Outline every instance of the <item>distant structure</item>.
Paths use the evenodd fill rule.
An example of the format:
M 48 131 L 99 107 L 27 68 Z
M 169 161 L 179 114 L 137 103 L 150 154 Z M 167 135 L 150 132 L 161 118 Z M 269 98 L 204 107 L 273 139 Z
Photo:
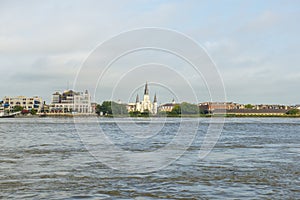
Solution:
M 136 98 L 136 102 L 134 103 L 129 103 L 128 106 L 128 111 L 131 112 L 137 111 L 138 112 L 148 112 L 155 115 L 156 113 L 157 115 L 158 106 L 157 101 L 157 97 L 155 93 L 153 102 L 151 102 L 149 95 L 149 91 L 148 84 L 146 81 L 144 92 L 143 100 L 141 102 L 139 99 L 139 95 L 137 94 Z
M 8 111 L 12 112 L 16 106 L 20 106 L 24 109 L 22 110 L 27 110 L 29 111 L 33 109 L 37 111 L 38 112 L 40 112 L 43 106 L 43 102 L 42 98 L 37 96 L 31 97 L 20 96 L 14 97 L 5 96 L 3 99 L 2 103 L 4 110 L 8 110 Z
M 204 111 L 208 113 L 221 112 L 226 112 L 227 114 L 244 115 L 264 115 L 268 116 L 277 115 L 285 115 L 287 111 L 294 108 L 295 107 L 283 105 L 270 105 L 264 104 L 256 105 L 246 104 L 248 105 L 230 102 L 204 102 L 198 104 L 199 108 Z
M 180 105 L 177 103 L 176 103 L 174 99 L 173 99 L 171 103 L 166 103 L 164 104 L 159 106 L 158 110 L 161 112 L 171 112 L 176 105 Z
M 50 107 L 50 112 L 55 113 L 84 113 L 88 114 L 93 112 L 93 110 L 91 102 L 91 98 L 89 93 L 87 90 L 84 92 L 76 92 L 72 90 L 67 90 L 62 93 L 56 92 L 52 95 Z
M 204 103 L 199 103 L 198 105 L 201 110 L 204 110 L 210 112 L 218 111 L 223 110 L 231 110 L 236 109 L 238 110 L 245 109 L 245 105 L 244 104 L 240 104 L 231 102 L 202 102 Z

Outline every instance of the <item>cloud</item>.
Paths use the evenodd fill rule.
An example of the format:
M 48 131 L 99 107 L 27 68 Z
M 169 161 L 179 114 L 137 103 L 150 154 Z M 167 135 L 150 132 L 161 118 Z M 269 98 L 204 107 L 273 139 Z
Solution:
M 275 26 L 282 23 L 281 19 L 282 20 L 280 15 L 273 12 L 269 10 L 266 10 L 259 15 L 252 19 L 242 27 L 241 26 L 241 31 L 245 33 L 249 32 L 253 32 L 260 33 L 258 32 L 270 31 L 273 27 L 277 27 Z
M 55 0 L 50 2 L 30 1 L 23 2 L 5 1 L 0 1 L 0 71 L 3 81 L 11 83 L 9 88 L 5 84 L 0 85 L 1 95 L 27 95 L 38 94 L 48 99 L 53 90 L 65 89 L 67 82 L 72 82 L 75 78 L 80 66 L 92 50 L 100 43 L 121 32 L 140 27 L 150 26 L 171 28 L 188 35 L 204 46 L 218 66 L 224 80 L 229 95 L 228 99 L 255 101 L 261 100 L 268 101 L 275 99 L 279 102 L 300 103 L 297 99 L 290 95 L 294 89 L 294 85 L 299 85 L 298 73 L 300 61 L 299 50 L 300 41 L 299 37 L 300 31 L 298 24 L 300 18 L 299 5 L 293 1 L 286 3 L 256 1 L 252 2 L 231 4 L 221 2 L 217 4 L 203 1 L 91 1 L 62 1 Z M 172 59 L 178 70 L 184 73 L 187 66 Z M 110 89 L 108 86 L 98 100 L 103 100 Z M 134 64 L 139 61 L 137 57 L 134 61 L 127 59 L 125 63 Z M 268 91 L 268 98 L 256 97 L 262 95 L 263 91 Z M 205 93 L 201 83 L 199 87 L 199 94 Z M 110 73 L 112 77 L 121 72 L 117 70 Z M 158 78 L 162 79 L 166 77 L 158 72 Z M 141 78 L 150 81 L 147 77 L 140 73 Z M 277 87 L 281 89 L 281 95 L 278 95 Z M 178 83 L 177 88 L 184 90 Z M 125 88 L 131 84 L 123 84 Z M 201 97 L 206 100 L 206 94 Z M 151 37 L 145 37 L 146 41 Z M 108 54 L 111 49 L 107 49 Z M 87 77 L 86 82 L 90 82 Z

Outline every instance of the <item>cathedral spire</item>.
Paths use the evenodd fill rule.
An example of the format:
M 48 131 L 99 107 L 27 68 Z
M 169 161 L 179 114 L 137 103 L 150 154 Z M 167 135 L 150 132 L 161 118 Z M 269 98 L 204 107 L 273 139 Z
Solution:
M 154 101 L 155 104 L 157 101 L 157 97 L 155 92 Z
M 147 81 L 146 83 L 144 93 L 144 95 L 149 95 L 148 85 Z

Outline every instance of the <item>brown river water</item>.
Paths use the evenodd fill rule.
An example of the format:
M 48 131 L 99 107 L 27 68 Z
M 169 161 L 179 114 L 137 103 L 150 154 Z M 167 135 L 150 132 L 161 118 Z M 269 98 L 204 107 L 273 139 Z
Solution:
M 208 156 L 203 159 L 199 159 L 199 151 L 209 124 L 209 119 L 191 119 L 184 123 L 187 127 L 195 121 L 200 123 L 194 138 L 181 157 L 169 164 L 151 172 L 141 171 L 134 172 L 119 171 L 91 154 L 79 134 L 72 118 L 16 118 L 14 119 L 0 119 L 0 199 L 7 199 L 300 199 L 300 119 L 286 118 L 227 118 L 221 135 L 217 143 Z M 152 152 L 165 146 L 174 138 L 180 124 L 180 119 L 164 119 L 163 123 L 156 119 L 154 124 L 147 119 L 139 119 L 134 121 L 131 119 L 83 118 L 78 121 L 85 125 L 80 127 L 87 130 L 85 134 L 89 134 L 97 140 L 102 140 L 96 136 L 95 127 L 101 128 L 112 143 L 123 151 L 132 152 Z M 155 130 L 151 137 L 146 137 L 148 130 Z M 144 133 L 143 137 L 135 137 L 142 131 Z M 101 142 L 94 146 L 101 148 Z M 105 154 L 112 157 L 117 154 Z M 131 133 L 124 133 L 124 128 Z M 135 163 L 128 163 L 129 168 Z M 118 154 L 119 158 L 122 159 L 122 154 Z M 133 128 L 133 123 L 138 126 Z

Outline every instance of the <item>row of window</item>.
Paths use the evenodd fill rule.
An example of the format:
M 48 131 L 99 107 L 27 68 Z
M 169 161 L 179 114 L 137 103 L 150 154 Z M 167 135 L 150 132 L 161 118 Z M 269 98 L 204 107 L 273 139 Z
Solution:
M 37 105 L 35 104 L 40 104 L 40 102 L 35 102 L 37 101 L 33 102 L 35 103 L 31 102 L 26 103 L 28 102 L 22 102 L 23 105 L 30 104 L 30 105 L 34 104 Z M 13 105 L 14 103 L 15 102 L 12 102 L 8 103 L 10 102 L 6 102 L 4 103 L 9 105 L 9 104 Z M 15 104 L 17 105 L 21 105 L 21 102 L 16 102 Z
M 35 98 L 30 98 L 26 99 L 28 98 L 23 98 L 22 101 L 33 101 L 34 99 Z M 17 98 L 18 99 L 16 99 L 6 98 L 5 101 L 9 101 L 18 100 L 22 100 Z
M 59 105 L 54 106 L 57 108 L 64 108 L 62 107 L 67 108 L 72 108 L 73 106 Z M 81 105 L 77 106 L 74 107 L 78 108 L 88 108 L 91 106 L 85 105 Z

